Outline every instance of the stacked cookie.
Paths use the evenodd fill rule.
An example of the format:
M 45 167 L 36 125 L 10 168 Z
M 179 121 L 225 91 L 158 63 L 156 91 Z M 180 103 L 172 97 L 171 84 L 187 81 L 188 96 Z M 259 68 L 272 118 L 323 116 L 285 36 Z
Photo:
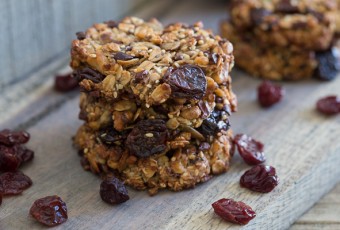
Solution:
M 155 18 L 147 22 L 133 17 L 128 17 L 119 22 L 112 21 L 96 24 L 84 33 L 78 33 L 78 39 L 73 41 L 71 51 L 71 66 L 74 70 L 73 76 L 78 79 L 82 92 L 80 100 L 80 119 L 86 121 L 79 129 L 75 137 L 75 144 L 80 149 L 83 156 L 82 162 L 84 167 L 96 173 L 113 174 L 123 180 L 127 184 L 137 189 L 148 189 L 152 195 L 162 188 L 168 188 L 175 191 L 193 187 L 198 183 L 206 181 L 213 175 L 227 171 L 232 154 L 232 133 L 229 127 L 229 117 L 232 111 L 236 110 L 236 99 L 231 88 L 231 79 L 229 75 L 234 63 L 232 43 L 203 29 L 201 22 L 190 26 L 178 23 L 163 27 Z
M 230 19 L 221 23 L 221 32 L 223 36 L 227 36 L 234 45 L 235 49 L 234 53 L 236 64 L 241 68 L 253 75 L 273 80 L 296 80 L 308 78 L 314 75 L 325 80 L 331 80 L 336 76 L 339 70 L 339 53 L 335 45 L 335 34 L 340 31 L 337 25 L 340 15 L 338 0 L 302 0 L 298 1 L 292 0 L 235 0 L 231 5 L 229 14 Z

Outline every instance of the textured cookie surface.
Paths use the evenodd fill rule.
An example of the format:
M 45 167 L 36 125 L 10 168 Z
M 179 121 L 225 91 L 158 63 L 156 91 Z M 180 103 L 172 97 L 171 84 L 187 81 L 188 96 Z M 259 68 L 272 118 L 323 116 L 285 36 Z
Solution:
M 273 45 L 281 47 L 296 46 L 303 49 L 314 50 L 324 50 L 329 48 L 331 44 L 336 28 L 336 21 L 339 16 L 338 5 L 338 0 L 302 0 L 298 1 L 294 0 L 234 0 L 230 11 L 231 21 L 238 30 L 251 30 L 257 40 L 266 45 Z
M 228 36 L 233 43 L 235 48 L 234 54 L 237 66 L 248 72 L 252 75 L 263 78 L 273 80 L 298 80 L 312 77 L 318 66 L 318 62 L 314 51 L 302 50 L 293 48 L 289 49 L 271 46 L 267 47 L 262 47 L 255 41 L 250 38 L 248 38 L 246 33 L 241 35 L 234 27 L 231 23 L 226 21 L 221 24 L 221 32 L 223 36 Z

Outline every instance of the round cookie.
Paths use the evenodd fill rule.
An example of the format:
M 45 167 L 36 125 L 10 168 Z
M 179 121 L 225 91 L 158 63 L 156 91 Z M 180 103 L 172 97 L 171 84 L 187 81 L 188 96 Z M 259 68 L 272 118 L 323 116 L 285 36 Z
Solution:
M 327 50 L 331 45 L 336 28 L 336 19 L 339 13 L 337 0 L 302 0 L 298 1 L 290 0 L 235 0 L 232 5 L 230 11 L 231 22 L 238 30 L 247 31 L 252 31 L 255 38 L 263 44 L 272 45 L 279 47 L 284 47 L 295 46 L 301 49 L 314 50 Z
M 232 134 L 231 130 L 222 130 L 215 136 L 210 136 L 199 142 L 190 132 L 176 130 L 180 133 L 167 140 L 166 147 L 161 153 L 152 155 L 147 157 L 139 157 L 131 153 L 124 143 L 128 137 L 123 135 L 117 134 L 116 139 L 110 130 L 94 132 L 85 125 L 80 127 L 75 138 L 75 144 L 83 153 L 83 167 L 95 173 L 113 174 L 121 179 L 127 184 L 138 190 L 148 189 L 149 193 L 153 195 L 157 193 L 159 189 L 169 189 L 174 191 L 178 191 L 193 187 L 197 184 L 208 180 L 214 175 L 220 174 L 226 172 L 229 168 L 231 158 L 233 154 L 232 143 Z M 107 142 L 113 140 L 115 142 Z

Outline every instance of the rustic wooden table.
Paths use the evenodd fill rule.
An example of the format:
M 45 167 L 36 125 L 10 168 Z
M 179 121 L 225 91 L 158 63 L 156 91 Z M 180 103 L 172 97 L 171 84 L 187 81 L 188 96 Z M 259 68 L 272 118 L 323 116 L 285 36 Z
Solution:
M 57 72 L 67 72 L 68 56 L 56 60 L 19 83 L 2 90 L 0 100 L 0 128 L 25 128 L 32 134 L 32 139 L 28 145 L 37 152 L 33 162 L 24 167 L 23 171 L 33 179 L 34 185 L 21 196 L 6 198 L 0 208 L 0 229 L 43 229 L 28 217 L 28 210 L 35 199 L 47 195 L 58 194 L 67 202 L 69 210 L 69 221 L 55 229 L 218 229 L 240 228 L 219 220 L 212 212 L 210 204 L 221 197 L 229 197 L 249 203 L 259 215 L 243 229 L 287 229 L 292 224 L 291 229 L 340 229 L 340 185 L 333 187 L 340 181 L 340 145 L 339 141 L 340 131 L 340 117 L 325 118 L 314 111 L 314 103 L 319 97 L 340 92 L 340 77 L 333 82 L 323 83 L 314 80 L 295 83 L 282 83 L 288 92 L 284 101 L 272 109 L 264 110 L 257 105 L 255 89 L 260 82 L 239 71 L 233 71 L 234 83 L 233 87 L 238 96 L 240 110 L 232 117 L 232 125 L 235 132 L 244 132 L 255 136 L 266 144 L 267 162 L 277 168 L 281 180 L 279 185 L 271 194 L 261 195 L 239 188 L 238 180 L 242 172 L 248 168 L 237 155 L 234 159 L 232 168 L 227 174 L 217 177 L 193 190 L 188 190 L 180 193 L 162 192 L 153 198 L 144 193 L 129 189 L 131 200 L 119 206 L 114 207 L 107 205 L 100 200 L 98 193 L 99 178 L 81 169 L 76 151 L 72 147 L 71 137 L 81 123 L 77 120 L 78 106 L 78 93 L 59 94 L 53 91 L 53 75 Z M 165 23 L 176 21 L 193 22 L 201 19 L 207 27 L 217 31 L 218 21 L 225 17 L 225 7 L 222 1 L 181 1 L 169 1 L 156 2 L 152 7 L 139 9 L 133 14 L 146 18 L 155 15 Z M 334 187 L 322 200 L 319 199 Z M 317 204 L 311 208 L 319 200 Z

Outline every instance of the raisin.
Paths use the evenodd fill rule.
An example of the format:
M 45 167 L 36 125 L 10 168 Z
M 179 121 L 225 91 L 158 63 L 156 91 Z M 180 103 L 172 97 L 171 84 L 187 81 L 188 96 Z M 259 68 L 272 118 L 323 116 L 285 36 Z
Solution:
M 250 15 L 251 21 L 254 26 L 260 25 L 263 21 L 264 17 L 265 17 L 271 14 L 271 12 L 263 8 L 253 8 L 252 10 L 251 8 Z
M 256 217 L 256 213 L 252 210 L 253 209 L 241 201 L 237 202 L 231 199 L 227 199 L 223 198 L 213 203 L 212 206 L 213 208 L 215 213 L 223 219 L 229 222 L 238 224 L 242 225 L 246 225 L 251 220 Z
M 327 81 L 335 79 L 335 78 L 338 74 L 340 70 L 340 55 L 339 51 L 335 48 L 333 48 L 326 51 L 318 52 L 316 54 L 316 58 L 318 62 L 318 67 L 315 71 L 315 76 L 320 79 L 322 80 L 326 80 Z
M 170 67 L 167 71 L 163 78 L 163 80 L 171 86 L 172 96 L 176 98 L 197 99 L 201 99 L 205 95 L 207 87 L 207 83 L 205 75 L 202 69 L 195 65 L 186 64 L 177 68 Z
M 77 39 L 80 40 L 84 40 L 86 38 L 86 34 L 83 32 L 76 32 Z
M 239 134 L 234 137 L 234 143 L 237 147 L 239 153 L 245 162 L 250 165 L 255 165 L 263 163 L 266 160 L 263 152 L 264 146 L 263 144 L 244 134 Z
M 45 225 L 50 227 L 58 225 L 63 223 L 67 221 L 68 217 L 67 212 L 67 207 L 64 201 L 58 196 L 54 195 L 55 196 L 49 196 L 42 198 L 39 199 L 35 201 L 30 209 L 30 215 L 34 218 L 39 222 Z
M 264 107 L 269 107 L 279 102 L 283 97 L 285 93 L 284 89 L 281 86 L 275 85 L 269 81 L 264 81 L 258 88 L 258 100 L 261 106 Z
M 100 140 L 106 144 L 110 145 L 114 143 L 115 142 L 120 141 L 124 141 L 127 137 L 127 133 L 126 131 L 120 132 L 112 128 L 107 128 L 103 130 L 102 130 L 99 132 L 99 136 Z
M 103 180 L 100 186 L 100 193 L 101 199 L 107 203 L 112 204 L 119 204 L 125 202 L 129 199 L 128 192 L 125 186 L 121 181 L 114 177 L 108 177 L 104 180 Z
M 57 91 L 61 92 L 65 92 L 72 91 L 72 90 L 77 88 L 78 86 L 78 82 L 76 78 L 72 77 L 72 75 L 70 72 L 69 74 L 61 75 L 59 75 L 55 76 L 55 80 L 54 89 Z
M 295 13 L 299 13 L 299 7 L 298 9 L 297 5 L 293 5 L 291 2 L 291 0 L 280 0 L 277 5 L 276 8 L 276 12 L 291 14 Z
M 240 185 L 253 191 L 264 193 L 268 193 L 272 191 L 278 184 L 279 182 L 278 177 L 276 173 L 276 169 L 274 167 L 270 166 L 261 165 L 257 165 L 252 168 L 244 173 L 241 178 L 240 181 Z
M 93 81 L 91 82 L 97 83 L 101 82 L 106 76 L 102 74 L 96 70 L 93 69 L 88 67 L 86 67 L 82 69 L 75 70 L 72 75 L 74 75 L 72 76 L 78 80 L 78 82 L 79 82 L 83 80 L 83 79 L 87 79 Z
M 159 153 L 163 152 L 166 148 L 166 142 L 168 138 L 169 134 L 166 126 L 164 121 L 159 119 L 155 119 L 153 120 L 143 120 L 138 122 L 129 134 L 126 141 L 126 145 L 130 152 L 135 155 L 141 157 L 147 157 Z
M 223 111 L 218 110 L 214 110 L 209 118 L 205 119 L 202 123 L 198 130 L 204 135 L 213 136 L 219 132 L 221 130 L 228 130 L 230 126 L 229 119 L 223 120 L 223 118 L 221 118 L 227 114 Z
M 135 57 L 125 53 L 121 52 L 118 52 L 112 57 L 116 60 L 120 60 L 125 61 L 130 60 L 134 58 L 135 58 Z
M 322 98 L 317 101 L 316 107 L 318 111 L 326 115 L 334 115 L 340 113 L 340 98 L 337 96 L 336 96 L 332 95 L 334 96 L 329 96 Z
M 19 171 L 15 171 L 17 172 L 6 172 L 0 175 L 0 191 L 1 189 L 3 195 L 16 195 L 21 193 L 32 185 L 32 180 L 27 176 L 21 172 Z
M 8 129 L 3 129 L 5 130 L 0 131 L 0 144 L 3 144 L 8 146 L 12 146 L 16 144 L 23 144 L 28 142 L 30 138 L 30 134 L 24 131 L 12 131 Z
M 2 193 L 0 193 L 0 206 L 2 203 Z
M 135 76 L 135 83 L 139 84 L 140 83 L 144 83 L 146 82 L 146 78 L 147 78 L 149 72 L 147 71 L 149 70 L 142 70 L 144 71 L 137 72 Z

